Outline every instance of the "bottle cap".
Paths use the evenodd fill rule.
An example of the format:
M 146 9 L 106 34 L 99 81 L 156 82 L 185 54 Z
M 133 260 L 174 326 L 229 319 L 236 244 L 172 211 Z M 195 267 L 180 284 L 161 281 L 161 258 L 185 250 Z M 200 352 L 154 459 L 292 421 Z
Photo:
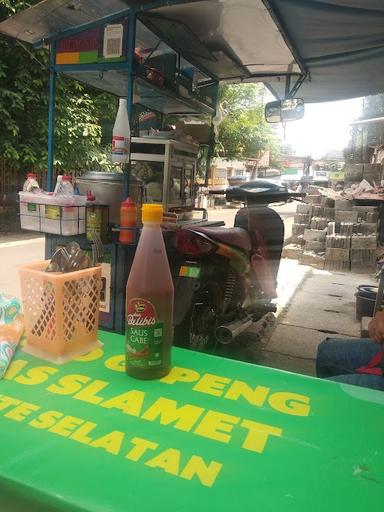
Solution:
M 135 203 L 132 198 L 128 196 L 123 202 L 122 200 L 121 206 L 124 207 L 134 207 L 136 206 Z
M 70 181 L 72 180 L 71 176 L 67 175 L 63 175 L 62 177 L 62 181 Z
M 161 223 L 163 218 L 163 209 L 162 205 L 156 204 L 144 204 L 142 208 L 142 222 L 144 223 L 146 222 Z
M 27 178 L 36 178 L 37 176 L 36 174 L 31 172 L 32 173 L 29 173 L 27 174 Z

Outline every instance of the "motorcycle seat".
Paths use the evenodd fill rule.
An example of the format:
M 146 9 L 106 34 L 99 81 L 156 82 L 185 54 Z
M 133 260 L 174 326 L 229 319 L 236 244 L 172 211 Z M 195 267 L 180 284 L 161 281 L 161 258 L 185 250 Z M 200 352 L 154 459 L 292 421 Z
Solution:
M 236 227 L 231 228 L 217 227 L 196 227 L 190 228 L 188 229 L 191 231 L 202 233 L 215 240 L 217 240 L 225 244 L 233 246 L 247 252 L 250 252 L 252 248 L 251 240 L 247 231 L 242 228 Z

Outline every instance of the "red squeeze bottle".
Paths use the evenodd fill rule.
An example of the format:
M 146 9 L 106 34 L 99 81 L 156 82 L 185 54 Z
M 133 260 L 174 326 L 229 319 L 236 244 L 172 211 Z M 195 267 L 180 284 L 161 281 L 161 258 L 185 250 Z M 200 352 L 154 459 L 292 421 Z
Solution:
M 120 212 L 120 228 L 135 228 L 136 224 L 137 214 L 135 202 L 129 197 L 121 203 Z M 132 244 L 135 240 L 135 230 L 129 230 L 121 229 L 119 233 L 119 242 L 123 244 Z

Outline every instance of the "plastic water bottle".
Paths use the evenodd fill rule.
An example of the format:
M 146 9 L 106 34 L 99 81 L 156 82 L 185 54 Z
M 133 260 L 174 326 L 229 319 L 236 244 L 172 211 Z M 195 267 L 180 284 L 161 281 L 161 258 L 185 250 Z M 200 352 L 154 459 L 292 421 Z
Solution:
M 52 231 L 49 232 L 64 234 L 76 234 L 80 232 L 80 225 L 85 222 L 80 217 L 80 207 L 75 204 L 74 188 L 71 182 L 71 176 L 63 175 L 64 176 L 59 176 L 55 187 L 56 194 L 53 195 L 51 205 L 45 207 L 45 217 L 50 221 Z M 82 207 L 83 211 L 86 208 Z
M 143 228 L 129 275 L 126 290 L 126 371 L 130 376 L 142 379 L 155 379 L 163 377 L 170 371 L 171 363 L 171 349 L 173 338 L 173 311 L 174 289 L 161 227 L 163 215 L 163 209 L 161 205 L 149 204 L 143 204 L 142 215 Z
M 74 194 L 74 188 L 71 182 L 71 176 L 64 175 L 61 177 L 61 181 L 58 186 L 58 184 L 56 184 L 55 191 L 57 186 L 57 190 L 56 194 L 58 195 L 65 196 L 73 196 Z
M 127 109 L 127 100 L 123 98 L 119 98 L 119 106 L 112 134 L 112 161 L 115 162 L 125 164 L 129 159 L 131 134 Z
M 37 193 L 41 190 L 37 181 L 37 175 L 34 173 L 27 173 L 27 178 L 23 185 L 23 192 L 32 192 Z
M 57 179 L 56 184 L 54 190 L 54 194 L 55 196 L 58 192 L 60 188 L 62 181 L 63 176 L 61 175 L 57 175 Z

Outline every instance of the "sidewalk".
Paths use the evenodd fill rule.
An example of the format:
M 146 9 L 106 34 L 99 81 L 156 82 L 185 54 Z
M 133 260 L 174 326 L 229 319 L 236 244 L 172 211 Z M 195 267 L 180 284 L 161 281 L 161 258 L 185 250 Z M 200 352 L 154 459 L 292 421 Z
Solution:
M 17 266 L 33 261 L 44 259 L 44 238 L 41 233 L 24 232 L 0 237 L 0 291 L 15 296 L 19 296 L 19 280 Z
M 263 365 L 309 375 L 315 375 L 315 363 L 317 348 L 320 342 L 327 337 L 344 338 L 360 337 L 360 322 L 356 321 L 355 310 L 355 299 L 354 295 L 359 284 L 375 284 L 373 277 L 359 274 L 322 271 L 300 265 L 296 262 L 298 268 L 305 272 L 303 279 L 298 284 L 295 292 L 278 313 L 275 329 L 269 339 L 265 340 L 258 363 Z M 284 274 L 284 265 L 282 269 L 280 287 L 293 277 Z M 285 261 L 295 262 L 295 260 L 283 260 L 283 265 Z
M 44 234 L 39 232 L 27 231 L 19 231 L 21 232 L 5 233 L 7 234 L 0 233 L 0 248 L 7 246 L 10 244 L 18 242 L 23 243 L 27 241 L 33 240 L 37 240 L 39 239 L 44 240 Z

